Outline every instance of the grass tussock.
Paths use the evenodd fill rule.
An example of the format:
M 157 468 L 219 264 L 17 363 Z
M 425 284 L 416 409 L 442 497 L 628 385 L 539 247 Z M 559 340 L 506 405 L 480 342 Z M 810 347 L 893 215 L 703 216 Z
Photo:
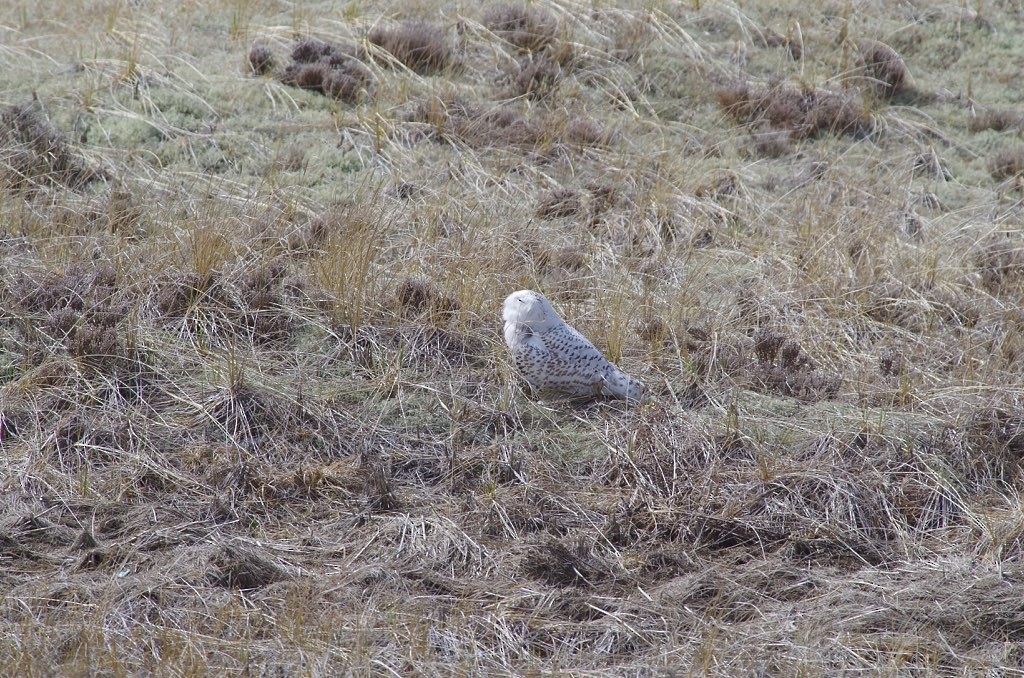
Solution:
M 863 75 L 869 79 L 869 84 L 881 97 L 890 98 L 905 90 L 909 82 L 909 74 L 903 58 L 891 47 L 881 42 L 873 40 L 862 40 L 857 47 L 858 57 L 860 61 Z
M 413 124 L 407 132 L 410 139 L 462 144 L 476 148 L 509 148 L 528 149 L 549 156 L 568 146 L 578 148 L 605 146 L 614 141 L 614 134 L 598 122 L 585 116 L 567 116 L 560 112 L 526 111 L 514 104 L 498 104 L 487 106 L 468 101 L 456 95 L 430 96 L 415 103 L 404 117 L 404 122 Z
M 523 58 L 518 61 L 514 70 L 510 75 L 509 95 L 515 97 L 525 96 L 535 100 L 541 100 L 554 94 L 563 76 L 562 67 L 548 55 L 543 54 Z
M 989 169 L 992 176 L 998 180 L 1002 180 L 1019 177 L 1024 175 L 1024 147 L 1017 147 L 999 151 L 989 162 Z
M 278 78 L 285 84 L 319 92 L 330 98 L 354 104 L 364 95 L 373 90 L 373 75 L 361 60 L 359 50 L 353 47 L 345 47 L 310 38 L 296 43 L 291 52 L 292 63 L 287 66 L 278 74 Z
M 41 110 L 34 104 L 9 106 L 0 113 L 0 179 L 4 188 L 17 189 L 24 186 L 57 184 L 73 188 L 80 188 L 100 178 L 103 174 L 92 167 L 73 147 L 64 134 L 47 121 Z
M 863 136 L 871 131 L 872 126 L 870 116 L 856 90 L 837 91 L 820 88 L 801 88 L 782 81 L 766 84 L 737 82 L 722 88 L 716 92 L 717 101 L 722 110 L 739 123 L 746 124 L 766 123 L 771 127 L 788 131 L 793 138 L 800 139 L 814 137 L 824 133 L 839 135 Z
M 406 22 L 394 27 L 377 27 L 369 33 L 368 40 L 392 55 L 397 60 L 415 72 L 426 75 L 439 73 L 455 64 L 455 54 L 454 49 L 442 28 L 423 22 Z
M 266 75 L 273 71 L 275 64 L 273 52 L 268 46 L 254 44 L 251 48 L 247 56 L 247 64 L 250 70 L 256 75 Z
M 968 130 L 973 133 L 989 130 L 1000 132 L 1010 130 L 1019 130 L 1024 129 L 1024 115 L 1014 109 L 988 109 L 977 112 L 968 119 Z
M 488 29 L 520 51 L 526 53 L 538 53 L 552 46 L 557 38 L 559 27 L 558 21 L 554 14 L 545 8 L 538 6 L 525 6 L 520 4 L 503 3 L 489 6 L 482 15 L 482 22 Z
M 997 38 L 1018 19 L 1008 4 L 913 14 L 881 2 L 838 17 L 812 5 L 618 2 L 580 8 L 547 2 L 378 8 L 211 1 L 201 7 L 124 2 L 98 14 L 72 0 L 52 22 L 32 21 L 32 10 L 0 4 L 7 59 L 0 80 L 9 107 L 0 111 L 0 512 L 0 675 L 446 674 L 714 675 L 1006 675 L 1024 666 L 1024 416 L 1024 241 L 1016 131 L 1012 44 Z M 647 388 L 645 402 L 549 400 L 527 391 L 503 344 L 501 300 L 518 288 L 540 289 L 568 322 Z M 885 45 L 850 35 L 888 36 Z

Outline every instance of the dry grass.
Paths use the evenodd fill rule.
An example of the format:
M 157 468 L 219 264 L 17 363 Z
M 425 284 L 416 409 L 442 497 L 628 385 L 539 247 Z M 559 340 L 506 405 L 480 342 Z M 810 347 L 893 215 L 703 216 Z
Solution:
M 394 27 L 378 27 L 369 33 L 368 40 L 386 51 L 403 64 L 417 73 L 424 74 L 438 73 L 451 66 L 455 59 L 454 51 L 442 28 L 421 22 L 407 22 Z
M 558 20 L 552 12 L 545 8 L 537 6 L 526 6 L 508 3 L 489 6 L 482 15 L 482 22 L 486 27 L 521 51 L 527 53 L 539 52 L 552 46 L 556 42 L 559 27 Z
M 0 614 L 0 675 L 270 674 L 365 675 L 1018 675 L 1024 673 L 1024 250 L 1018 81 L 1013 52 L 1020 17 L 1010 3 L 899 5 L 872 0 L 852 10 L 790 2 L 461 4 L 231 3 L 131 3 L 9 3 L 0 10 L 5 66 L 0 72 Z M 643 405 L 536 401 L 523 391 L 501 343 L 499 305 L 510 290 L 540 288 L 569 320 L 650 388 Z

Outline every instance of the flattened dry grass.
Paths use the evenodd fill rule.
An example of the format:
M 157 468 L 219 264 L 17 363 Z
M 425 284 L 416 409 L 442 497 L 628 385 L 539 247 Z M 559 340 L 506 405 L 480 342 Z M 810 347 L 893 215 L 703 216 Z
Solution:
M 622 4 L 585 10 L 568 3 L 338 7 L 219 3 L 60 7 L 42 20 L 31 2 L 0 9 L 8 66 L 0 74 L 0 577 L 0 674 L 524 674 L 663 675 L 1008 674 L 1021 671 L 1024 645 L 1024 416 L 1024 261 L 1016 81 L 1000 70 L 1019 19 L 1009 7 L 913 9 L 879 2 L 826 15 L 799 3 Z M 537 401 L 524 392 L 501 343 L 499 305 L 510 290 L 542 289 L 569 320 L 648 386 L 648 403 Z

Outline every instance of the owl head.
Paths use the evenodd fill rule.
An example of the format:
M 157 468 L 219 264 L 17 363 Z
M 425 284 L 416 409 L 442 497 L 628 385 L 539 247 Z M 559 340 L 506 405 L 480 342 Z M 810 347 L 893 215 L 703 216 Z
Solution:
M 504 301 L 502 315 L 505 325 L 506 339 L 511 334 L 527 331 L 542 332 L 561 325 L 562 321 L 549 302 L 542 294 L 531 290 L 520 290 L 509 295 Z

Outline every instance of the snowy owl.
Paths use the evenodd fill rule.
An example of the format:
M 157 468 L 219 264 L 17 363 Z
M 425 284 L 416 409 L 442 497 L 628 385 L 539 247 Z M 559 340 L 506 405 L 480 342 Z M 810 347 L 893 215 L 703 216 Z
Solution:
M 503 305 L 504 334 L 506 342 L 518 370 L 529 384 L 540 391 L 575 397 L 600 395 L 638 400 L 642 397 L 644 386 L 608 361 L 600 351 L 579 332 L 561 319 L 550 303 L 542 294 L 529 290 L 522 290 L 513 293 L 506 298 Z

